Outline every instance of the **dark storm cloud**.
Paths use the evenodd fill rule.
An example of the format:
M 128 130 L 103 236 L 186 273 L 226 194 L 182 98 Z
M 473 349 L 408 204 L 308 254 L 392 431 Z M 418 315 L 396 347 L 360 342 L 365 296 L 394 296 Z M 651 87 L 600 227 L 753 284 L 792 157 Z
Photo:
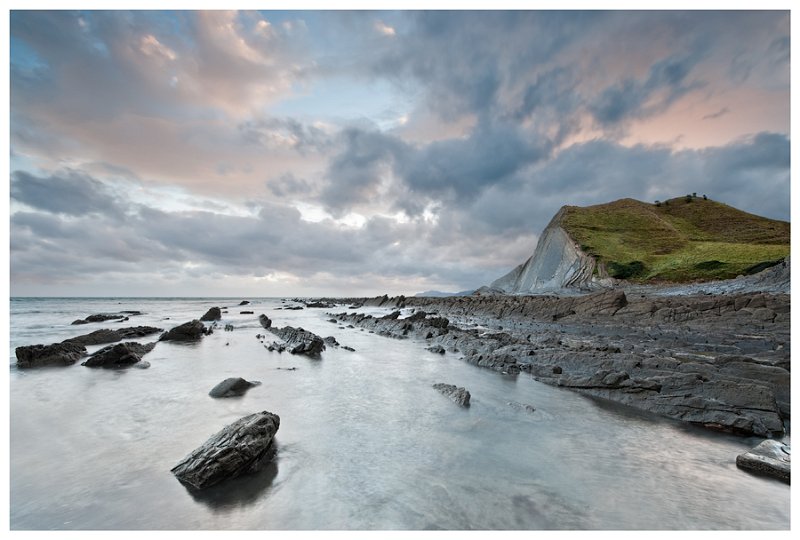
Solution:
M 390 176 L 401 183 L 396 194 L 395 207 L 413 216 L 423 210 L 426 200 L 445 200 L 456 205 L 472 199 L 489 187 L 512 179 L 517 171 L 547 156 L 552 144 L 528 134 L 514 124 L 481 122 L 467 137 L 433 142 L 421 147 L 415 147 L 394 136 L 378 132 L 351 128 L 342 133 L 343 149 L 332 158 L 326 175 L 328 182 L 321 199 L 331 211 L 338 212 L 368 202 L 378 194 L 378 188 L 384 178 Z
M 40 177 L 28 173 L 24 171 L 16 171 L 12 174 L 11 185 L 11 198 L 32 207 L 50 212 L 76 216 L 88 213 L 119 214 L 121 210 L 112 194 L 108 191 L 104 184 L 86 175 L 76 171 L 67 171 L 62 174 Z
M 397 138 L 378 131 L 368 131 L 358 128 L 347 128 L 340 134 L 338 142 L 342 150 L 330 160 L 326 174 L 327 184 L 321 196 L 322 201 L 333 213 L 339 213 L 353 206 L 368 202 L 377 195 L 377 189 L 388 169 L 397 158 L 406 154 L 409 150 L 404 142 Z
M 521 168 L 546 156 L 549 150 L 549 141 L 537 141 L 513 124 L 487 125 L 480 123 L 467 138 L 437 141 L 411 154 L 397 163 L 397 170 L 412 191 L 440 198 L 452 194 L 458 202 L 473 198 L 484 189 L 509 179 Z
M 674 56 L 658 62 L 651 67 L 647 78 L 642 81 L 630 78 L 604 89 L 596 100 L 589 105 L 589 109 L 597 121 L 606 126 L 616 124 L 631 118 L 638 118 L 663 112 L 674 102 L 691 90 L 701 87 L 704 83 L 698 80 L 687 80 L 689 73 L 702 57 L 696 53 L 691 55 L 679 57 Z M 650 101 L 656 96 L 655 102 Z

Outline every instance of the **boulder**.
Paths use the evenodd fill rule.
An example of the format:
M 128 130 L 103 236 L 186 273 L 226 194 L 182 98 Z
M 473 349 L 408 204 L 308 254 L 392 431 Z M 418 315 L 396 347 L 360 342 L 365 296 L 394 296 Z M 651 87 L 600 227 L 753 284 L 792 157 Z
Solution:
M 321 337 L 303 329 L 288 326 L 281 328 L 269 327 L 268 330 L 282 339 L 286 345 L 286 349 L 293 354 L 303 354 L 314 357 L 318 356 L 325 348 L 325 343 Z
M 248 305 L 250 302 L 246 300 L 243 300 L 237 305 L 241 306 Z
M 254 314 L 254 312 L 252 311 L 246 310 L 242 310 L 244 311 L 240 311 L 240 314 Z
M 85 361 L 81 365 L 88 367 L 94 367 L 115 368 L 133 365 L 140 362 L 142 357 L 153 349 L 156 343 L 151 343 L 143 345 L 135 342 L 126 342 L 108 346 L 94 353 Z
M 240 396 L 252 387 L 261 384 L 259 381 L 248 381 L 240 377 L 236 377 L 234 378 L 229 378 L 217 384 L 209 393 L 210 396 L 216 398 L 222 398 Z
M 164 331 L 163 329 L 149 326 L 132 327 L 116 329 L 101 329 L 90 333 L 65 340 L 63 343 L 75 343 L 86 346 L 107 343 L 111 343 L 125 339 L 131 339 L 146 336 L 155 333 Z
M 205 326 L 199 320 L 194 320 L 175 327 L 165 333 L 160 337 L 159 341 L 188 341 L 199 340 L 206 332 Z
M 180 481 L 196 489 L 203 489 L 227 479 L 258 471 L 271 461 L 274 454 L 272 445 L 274 437 L 279 428 L 280 422 L 279 416 L 270 412 L 262 411 L 242 418 L 225 427 L 179 462 L 171 471 Z
M 434 353 L 441 354 L 445 354 L 445 351 L 446 352 L 444 347 L 440 345 L 433 345 L 435 346 L 428 347 L 427 350 Z
M 438 383 L 433 385 L 433 388 L 449 398 L 457 404 L 463 407 L 469 407 L 471 394 L 465 388 L 443 383 Z
M 219 307 L 211 307 L 200 319 L 200 321 L 215 321 L 221 319 L 221 311 Z
M 259 314 L 259 321 L 262 326 L 266 329 L 268 329 L 271 327 L 272 323 L 271 319 L 262 313 L 260 316 Z
M 769 439 L 763 441 L 750 451 L 739 455 L 736 459 L 736 464 L 739 468 L 759 474 L 770 476 L 790 484 L 791 449 L 790 445 L 774 440 Z
M 15 351 L 18 368 L 27 368 L 49 366 L 65 366 L 74 364 L 79 359 L 86 354 L 86 349 L 83 345 L 75 343 L 57 343 L 49 345 L 37 345 L 16 347 Z

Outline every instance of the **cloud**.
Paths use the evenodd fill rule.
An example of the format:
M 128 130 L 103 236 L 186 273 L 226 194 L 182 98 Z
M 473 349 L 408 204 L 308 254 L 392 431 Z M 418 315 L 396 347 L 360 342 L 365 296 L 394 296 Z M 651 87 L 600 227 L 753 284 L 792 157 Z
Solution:
M 116 200 L 103 183 L 77 171 L 68 171 L 59 174 L 42 177 L 35 176 L 24 171 L 16 171 L 12 174 L 10 195 L 12 199 L 35 208 L 58 214 L 77 216 L 90 213 L 116 215 L 121 212 Z
M 390 26 L 379 20 L 374 22 L 374 27 L 377 32 L 382 35 L 391 37 L 396 35 L 396 32 L 394 28 Z
M 716 119 L 720 117 L 730 113 L 730 109 L 727 107 L 723 107 L 723 108 L 713 113 L 706 114 L 701 118 L 704 120 Z
M 656 63 L 650 68 L 647 78 L 641 81 L 630 78 L 606 88 L 588 108 L 599 124 L 606 126 L 618 124 L 629 119 L 650 116 L 664 111 L 679 98 L 691 91 L 702 87 L 705 83 L 699 80 L 687 81 L 688 76 L 700 59 L 700 54 L 697 53 L 685 56 L 672 56 Z

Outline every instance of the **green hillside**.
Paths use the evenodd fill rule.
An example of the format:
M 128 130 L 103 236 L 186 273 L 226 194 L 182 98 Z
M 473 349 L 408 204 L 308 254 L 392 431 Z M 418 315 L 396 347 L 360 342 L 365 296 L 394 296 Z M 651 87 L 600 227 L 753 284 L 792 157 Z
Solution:
M 742 274 L 754 273 L 790 255 L 790 226 L 788 222 L 773 220 L 747 213 L 719 202 L 686 196 L 654 204 L 645 203 L 631 199 L 624 199 L 605 204 L 586 207 L 567 206 L 560 225 L 590 254 L 605 267 L 609 275 L 634 281 L 661 281 L 684 282 L 702 280 L 732 278 Z

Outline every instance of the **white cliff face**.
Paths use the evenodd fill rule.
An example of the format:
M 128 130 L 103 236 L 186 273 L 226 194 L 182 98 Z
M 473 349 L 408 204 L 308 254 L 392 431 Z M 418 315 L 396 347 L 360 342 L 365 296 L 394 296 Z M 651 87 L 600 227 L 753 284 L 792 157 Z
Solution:
M 592 284 L 592 276 L 595 265 L 594 259 L 582 251 L 579 246 L 560 225 L 564 210 L 562 209 L 554 217 L 544 231 L 538 242 L 533 255 L 524 263 L 492 283 L 489 287 L 511 294 L 539 293 L 567 288 L 586 288 Z

